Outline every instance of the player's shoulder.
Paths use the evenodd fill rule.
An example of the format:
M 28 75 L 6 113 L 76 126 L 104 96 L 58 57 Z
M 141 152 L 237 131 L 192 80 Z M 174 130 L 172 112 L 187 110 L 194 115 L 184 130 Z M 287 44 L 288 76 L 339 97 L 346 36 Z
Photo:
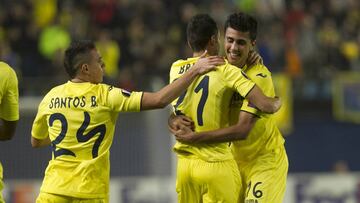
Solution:
M 97 84 L 97 88 L 99 88 L 99 90 L 98 92 L 100 96 L 104 98 L 108 98 L 111 97 L 116 96 L 120 93 L 125 96 L 128 96 L 132 93 L 120 87 L 118 87 L 111 85 L 103 83 L 100 84 Z
M 3 70 L 0 72 L 9 71 L 13 69 L 10 67 L 11 66 L 6 63 L 2 61 L 0 61 L 0 68 Z
M 185 63 L 186 63 L 186 60 L 182 59 L 180 59 L 176 60 L 176 61 L 172 63 L 172 66 L 180 66 Z
M 63 83 L 65 84 L 58 85 L 50 89 L 50 91 L 45 95 L 43 100 L 44 100 L 50 97 L 54 96 L 58 96 L 62 93 L 63 93 L 64 86 L 68 83 Z
M 217 70 L 219 70 L 219 71 L 224 73 L 225 74 L 236 74 L 241 73 L 247 78 L 246 74 L 238 67 L 229 63 L 226 59 L 225 62 L 225 64 L 218 66 Z
M 261 64 L 257 64 L 251 67 L 247 67 L 245 71 L 247 75 L 251 78 L 258 78 L 256 77 L 265 78 L 269 78 L 271 77 L 271 73 L 267 67 L 265 65 Z
M 217 69 L 221 71 L 226 71 L 228 69 L 233 69 L 237 68 L 237 67 L 229 63 L 227 59 L 224 59 L 225 63 L 221 65 L 217 66 Z
M 115 88 L 113 85 L 111 85 L 103 83 L 98 83 L 100 84 L 92 84 L 98 87 L 100 89 L 108 92 Z
M 0 62 L 0 77 L 2 77 L 2 76 L 7 78 L 8 77 L 15 77 L 16 79 L 16 74 L 13 68 L 9 67 L 11 66 L 6 63 L 1 61 Z
M 198 58 L 199 57 L 193 57 L 191 58 L 183 59 L 179 59 L 172 63 L 172 68 L 179 68 L 188 64 L 191 64 L 196 62 Z

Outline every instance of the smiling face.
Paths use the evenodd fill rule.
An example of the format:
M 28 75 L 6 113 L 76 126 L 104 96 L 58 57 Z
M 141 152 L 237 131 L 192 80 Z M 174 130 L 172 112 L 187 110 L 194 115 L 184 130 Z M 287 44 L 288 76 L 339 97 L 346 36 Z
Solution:
M 250 51 L 254 49 L 253 48 L 256 41 L 252 42 L 250 38 L 250 33 L 248 32 L 242 32 L 234 29 L 230 27 L 226 27 L 225 34 L 224 47 L 227 59 L 231 64 L 241 68 L 245 65 Z

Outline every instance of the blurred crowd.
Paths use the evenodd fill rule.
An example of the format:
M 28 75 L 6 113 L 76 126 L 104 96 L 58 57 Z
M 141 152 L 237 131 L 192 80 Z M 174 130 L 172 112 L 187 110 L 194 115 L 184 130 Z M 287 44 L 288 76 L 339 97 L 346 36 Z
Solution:
M 0 59 L 10 64 L 18 73 L 21 95 L 42 95 L 54 85 L 62 83 L 68 79 L 62 65 L 62 54 L 73 39 L 90 39 L 94 40 L 106 64 L 106 82 L 130 90 L 148 90 L 168 82 L 168 73 L 171 63 L 177 59 L 192 56 L 186 42 L 186 24 L 195 13 L 209 13 L 218 23 L 220 31 L 228 14 L 237 11 L 242 11 L 253 15 L 259 22 L 257 49 L 270 70 L 287 74 L 293 79 L 295 96 L 300 98 L 317 99 L 330 99 L 330 79 L 339 71 L 355 70 L 360 72 L 360 1 L 355 0 L 211 0 L 97 0 L 0 0 Z

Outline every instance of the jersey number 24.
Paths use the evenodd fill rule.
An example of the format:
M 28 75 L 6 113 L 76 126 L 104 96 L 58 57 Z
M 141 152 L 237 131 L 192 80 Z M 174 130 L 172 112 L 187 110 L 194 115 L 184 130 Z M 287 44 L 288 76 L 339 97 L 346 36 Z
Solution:
M 90 117 L 89 113 L 85 111 L 84 114 L 84 120 L 82 124 L 78 130 L 77 129 L 76 137 L 78 142 L 86 142 L 96 135 L 99 134 L 99 135 L 94 144 L 92 150 L 92 157 L 95 158 L 98 156 L 98 151 L 101 143 L 104 137 L 106 132 L 106 128 L 105 124 L 98 125 L 87 133 L 88 134 L 84 134 L 84 133 L 90 122 Z M 68 127 L 68 123 L 67 120 L 63 114 L 59 113 L 55 113 L 51 115 L 49 119 L 49 123 L 50 127 L 52 126 L 55 120 L 59 120 L 61 123 L 61 130 L 58 136 L 51 143 L 52 150 L 55 158 L 62 155 L 67 155 L 74 156 L 76 157 L 75 153 L 67 149 L 60 149 L 56 150 L 56 145 L 60 143 L 65 137 L 67 132 Z

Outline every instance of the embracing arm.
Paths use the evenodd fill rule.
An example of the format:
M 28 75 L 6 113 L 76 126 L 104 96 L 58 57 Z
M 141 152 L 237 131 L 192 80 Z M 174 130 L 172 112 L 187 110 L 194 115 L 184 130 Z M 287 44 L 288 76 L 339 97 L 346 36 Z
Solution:
M 263 92 L 261 90 L 256 84 L 253 89 L 250 91 L 246 97 L 246 98 L 249 102 L 257 107 L 257 108 L 266 113 L 274 113 L 278 111 L 280 109 L 281 105 L 281 101 L 280 99 L 276 97 L 274 98 L 265 96 Z
M 224 58 L 217 56 L 210 56 L 205 58 L 201 57 L 194 65 L 194 66 L 178 79 L 154 93 L 150 92 L 144 92 L 142 99 L 141 106 L 141 110 L 147 110 L 152 109 L 163 108 L 169 104 L 175 99 L 180 96 L 180 95 L 198 76 L 206 73 L 210 71 L 215 69 L 217 65 L 220 65 L 224 63 Z
M 181 77 L 177 80 L 170 84 L 164 87 L 160 90 L 156 92 L 144 92 L 142 97 L 141 106 L 141 110 L 145 110 L 163 108 L 165 107 L 180 95 L 192 82 L 198 75 L 197 69 L 192 68 L 188 71 Z
M 228 127 L 216 130 L 211 131 L 199 132 L 193 132 L 188 126 L 182 125 L 179 127 L 180 129 L 172 131 L 178 141 L 188 143 L 215 143 L 232 141 L 245 139 L 250 131 L 254 125 L 257 119 L 254 115 L 243 111 L 241 111 L 239 115 L 239 119 L 238 123 Z

